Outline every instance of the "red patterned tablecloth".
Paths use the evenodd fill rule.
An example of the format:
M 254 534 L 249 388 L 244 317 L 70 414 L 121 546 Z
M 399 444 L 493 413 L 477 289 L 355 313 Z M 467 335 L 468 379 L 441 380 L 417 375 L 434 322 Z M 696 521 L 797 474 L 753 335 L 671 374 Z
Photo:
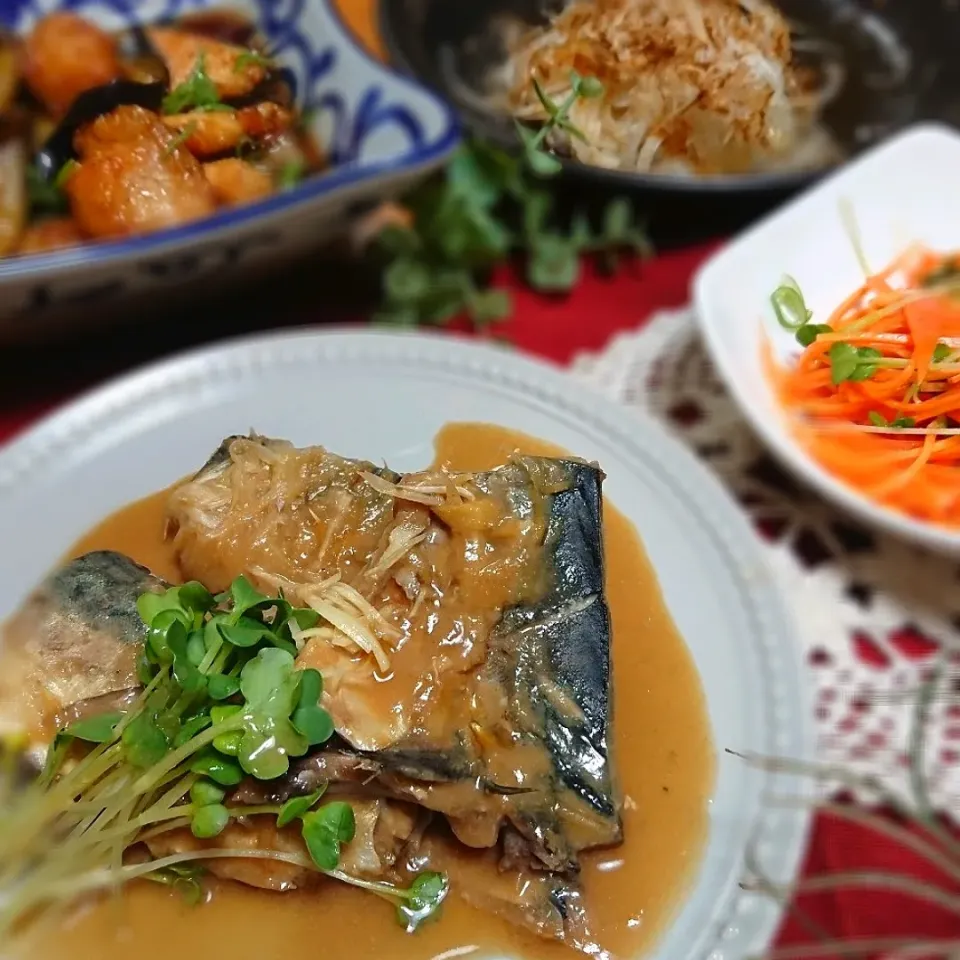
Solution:
M 931 866 L 930 858 L 825 812 L 816 818 L 804 869 L 804 878 L 840 873 L 894 872 L 935 882 L 943 892 L 942 903 L 934 906 L 920 898 L 877 888 L 801 894 L 798 903 L 805 917 L 787 919 L 775 949 L 785 957 L 895 956 L 900 959 L 960 954 L 960 857 L 955 849 L 941 867 Z M 579 287 L 568 298 L 547 299 L 525 289 L 517 289 L 515 318 L 496 329 L 496 333 L 529 353 L 566 365 L 585 352 L 599 352 L 617 335 L 640 328 L 655 311 L 682 306 L 687 302 L 691 275 L 708 251 L 701 249 L 670 253 L 607 278 L 586 267 Z M 28 401 L 6 399 L 0 393 L 0 440 L 9 439 L 45 412 L 82 388 L 93 386 L 111 373 L 120 373 L 143 358 L 141 351 L 117 352 L 105 371 L 101 346 L 95 339 L 89 342 L 90 359 L 78 354 L 70 363 L 76 379 L 65 389 L 59 377 L 47 378 L 42 389 L 34 389 Z M 838 938 L 866 937 L 859 949 L 800 946 Z M 42 364 L 42 355 L 33 350 L 20 359 L 16 350 L 7 350 L 6 367 L 12 370 L 25 363 Z M 922 939 L 942 941 L 942 949 L 919 953 L 909 948 Z M 303 322 L 302 317 L 280 318 L 283 325 Z M 512 287 L 510 276 L 505 273 L 498 282 Z M 43 381 L 43 370 L 38 370 L 33 382 Z M 951 756 L 943 753 L 936 762 L 943 762 Z

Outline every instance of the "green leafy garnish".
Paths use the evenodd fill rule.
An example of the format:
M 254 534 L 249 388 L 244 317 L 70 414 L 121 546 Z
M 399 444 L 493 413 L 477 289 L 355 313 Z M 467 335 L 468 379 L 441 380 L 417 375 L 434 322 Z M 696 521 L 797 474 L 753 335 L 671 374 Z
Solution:
M 933 362 L 942 362 L 953 356 L 955 351 L 953 349 L 942 343 L 937 343 L 932 356 Z
M 206 72 L 205 54 L 201 52 L 187 78 L 170 92 L 163 100 L 162 109 L 165 114 L 172 115 L 191 110 L 208 111 L 224 111 L 233 109 L 222 102 L 216 85 Z
M 548 177 L 560 172 L 562 165 L 554 155 L 543 150 L 543 145 L 552 132 L 560 130 L 586 143 L 585 135 L 569 120 L 569 112 L 579 99 L 600 97 L 603 92 L 603 85 L 595 77 L 583 77 L 575 71 L 570 71 L 571 92 L 559 105 L 548 96 L 536 78 L 532 80 L 534 90 L 547 115 L 546 121 L 536 131 L 518 122 L 516 128 L 522 142 L 527 162 L 531 170 L 538 175 Z
M 351 841 L 355 835 L 356 827 L 353 809 L 347 803 L 337 801 L 325 805 L 317 810 L 305 814 L 302 818 L 302 836 L 313 861 L 321 870 L 330 871 L 336 869 L 340 859 L 341 844 Z
M 281 808 L 277 817 L 277 827 L 282 828 L 305 816 L 316 804 L 324 794 L 326 788 L 325 786 L 307 795 L 291 798 Z
M 781 327 L 794 333 L 796 341 L 804 348 L 809 347 L 821 334 L 834 333 L 833 328 L 826 324 L 811 324 L 813 313 L 807 306 L 801 290 L 795 279 L 786 275 L 770 297 L 776 319 Z
M 322 676 L 318 671 L 311 669 L 300 671 L 300 687 L 298 703 L 291 718 L 294 727 L 307 741 L 310 746 L 321 744 L 330 739 L 334 731 L 332 719 L 327 711 L 318 706 L 322 693 Z
M 79 163 L 73 159 L 68 159 L 59 170 L 53 182 L 54 186 L 59 190 L 63 190 L 67 182 L 77 169 L 79 169 Z
M 195 810 L 192 817 L 191 828 L 194 835 L 202 840 L 217 836 L 225 829 L 230 819 L 230 814 L 226 807 L 218 803 L 213 803 L 201 807 Z
M 180 147 L 184 145 L 197 130 L 198 126 L 197 121 L 191 121 L 183 125 L 182 129 L 175 134 L 166 148 L 165 153 L 166 156 L 172 156 Z
M 228 758 L 211 748 L 197 754 L 189 768 L 192 773 L 207 776 L 216 783 L 227 787 L 239 785 L 243 779 L 243 772 L 238 763 Z
M 36 168 L 31 165 L 27 167 L 26 174 L 27 193 L 32 215 L 50 215 L 66 213 L 69 209 L 68 199 L 62 189 L 62 184 L 58 184 L 58 177 L 51 181 L 44 179 Z
M 144 878 L 170 887 L 179 893 L 187 904 L 193 906 L 199 905 L 203 899 L 203 889 L 201 883 L 203 872 L 202 868 L 186 864 L 178 864 L 148 874 Z
M 845 381 L 861 381 L 869 378 L 876 372 L 878 365 L 876 361 L 882 356 L 879 350 L 868 347 L 856 347 L 844 341 L 833 344 L 828 353 L 831 367 L 831 380 L 835 386 Z
M 74 722 L 65 728 L 63 732 L 66 736 L 92 743 L 105 743 L 113 740 L 116 727 L 124 719 L 124 712 L 112 712 L 98 715 Z
M 541 187 L 543 177 L 555 173 L 559 162 L 541 148 L 546 132 L 524 128 L 524 152 L 519 158 L 485 141 L 469 139 L 454 156 L 439 179 L 428 181 L 402 200 L 412 217 L 411 227 L 388 227 L 379 235 L 374 249 L 383 262 L 383 304 L 374 321 L 393 326 L 440 325 L 463 313 L 475 326 L 484 327 L 508 317 L 512 310 L 510 292 L 489 286 L 491 270 L 517 254 L 525 255 L 525 278 L 532 287 L 547 292 L 568 291 L 577 282 L 582 254 L 604 255 L 607 267 L 616 268 L 618 251 L 649 254 L 649 241 L 635 223 L 632 207 L 624 198 L 610 202 L 595 232 L 583 216 L 575 217 L 570 230 L 561 230 L 555 215 L 553 197 Z M 568 108 L 559 105 L 552 126 L 557 126 Z
M 796 281 L 791 276 L 785 276 L 771 296 L 771 301 L 777 321 L 785 329 L 795 332 L 808 323 L 813 314 L 806 304 L 802 293 Z
M 107 889 L 144 876 L 179 889 L 194 902 L 202 892 L 190 862 L 211 855 L 206 846 L 182 856 L 182 863 L 124 862 L 123 853 L 150 831 L 187 826 L 201 840 L 218 837 L 236 817 L 273 814 L 282 829 L 299 820 L 306 854 L 275 853 L 277 857 L 314 869 L 409 908 L 404 924 L 439 907 L 436 881 L 415 878 L 409 889 L 352 876 L 340 869 L 342 846 L 353 839 L 356 828 L 352 806 L 339 800 L 318 807 L 324 789 L 277 806 L 231 805 L 230 790 L 248 776 L 271 781 L 287 772 L 291 760 L 332 737 L 334 724 L 321 705 L 322 677 L 315 669 L 297 670 L 292 625 L 308 629 L 319 620 L 316 611 L 294 607 L 282 596 L 264 596 L 242 577 L 216 598 L 197 582 L 139 596 L 137 606 L 146 628 L 137 668 L 145 689 L 126 713 L 112 712 L 80 720 L 60 732 L 49 749 L 44 773 L 13 803 L 5 803 L 0 825 L 0 877 L 17 880 L 0 906 L 0 942 L 6 942 L 25 917 L 38 915 L 80 893 Z
M 191 801 L 195 807 L 199 807 L 217 804 L 221 803 L 225 797 L 225 791 L 219 786 L 209 780 L 201 779 L 193 784 L 190 790 L 190 795 Z
M 235 72 L 240 72 L 250 66 L 259 66 L 264 68 L 268 68 L 272 66 L 272 62 L 270 58 L 260 51 L 252 50 L 247 50 L 238 55 L 235 61 L 234 68 Z
M 275 181 L 277 188 L 281 190 L 288 190 L 297 186 L 304 178 L 307 172 L 306 163 L 300 159 L 295 159 L 287 162 L 283 164 L 276 174 Z
M 915 426 L 915 419 L 910 417 L 900 416 L 895 417 L 893 421 L 888 421 L 882 414 L 876 411 L 870 411 L 868 414 L 868 419 L 873 426 L 892 429 L 900 429 L 911 428 Z
M 414 932 L 423 922 L 436 914 L 450 889 L 448 879 L 442 874 L 434 872 L 424 872 L 414 879 L 408 891 L 408 896 L 397 904 L 397 913 L 398 919 L 408 932 Z
M 833 328 L 826 324 L 814 324 L 808 323 L 801 326 L 796 332 L 796 340 L 801 346 L 806 347 L 813 343 L 821 334 L 833 332 Z

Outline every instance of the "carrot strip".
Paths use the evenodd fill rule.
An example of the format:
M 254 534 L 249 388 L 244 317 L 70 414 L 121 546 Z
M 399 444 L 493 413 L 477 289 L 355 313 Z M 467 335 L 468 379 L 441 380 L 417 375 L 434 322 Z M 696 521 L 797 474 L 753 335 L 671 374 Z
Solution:
M 960 299 L 953 299 L 949 291 L 960 290 L 960 260 L 914 244 L 852 291 L 830 313 L 825 324 L 791 363 L 776 361 L 765 343 L 763 356 L 765 373 L 799 443 L 828 471 L 863 494 L 909 516 L 960 528 L 960 436 L 939 431 L 960 429 Z M 936 280 L 925 286 L 926 278 L 936 271 Z

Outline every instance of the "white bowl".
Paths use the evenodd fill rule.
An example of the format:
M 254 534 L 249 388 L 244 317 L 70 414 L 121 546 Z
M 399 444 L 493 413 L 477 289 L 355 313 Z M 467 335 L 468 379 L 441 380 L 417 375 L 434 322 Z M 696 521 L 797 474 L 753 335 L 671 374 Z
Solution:
M 453 111 L 438 96 L 370 57 L 339 18 L 331 0 L 137 0 L 0 0 L 0 26 L 26 33 L 42 14 L 66 8 L 111 29 L 210 8 L 231 8 L 248 15 L 268 41 L 279 62 L 294 71 L 299 105 L 310 108 L 312 130 L 332 162 L 332 168 L 262 202 L 227 210 L 195 223 L 115 242 L 91 243 L 55 252 L 0 260 L 0 338 L 16 334 L 19 328 L 42 329 L 51 318 L 95 305 L 98 311 L 133 294 L 153 298 L 189 283 L 227 282 L 233 277 L 286 260 L 339 234 L 355 214 L 397 195 L 443 164 L 459 142 L 459 127 Z
M 751 424 L 776 455 L 799 476 L 863 520 L 938 550 L 960 554 L 960 532 L 907 516 L 868 499 L 826 471 L 804 451 L 791 434 L 761 366 L 761 342 L 764 331 L 769 338 L 776 356 L 783 359 L 800 352 L 794 337 L 777 324 L 769 298 L 786 273 L 796 279 L 816 320 L 825 317 L 864 280 L 841 210 L 846 202 L 852 208 L 865 256 L 872 271 L 883 267 L 911 242 L 918 241 L 942 251 L 960 249 L 960 135 L 939 125 L 919 125 L 886 142 L 792 201 L 729 244 L 704 265 L 694 280 L 694 301 L 699 324 L 717 368 Z

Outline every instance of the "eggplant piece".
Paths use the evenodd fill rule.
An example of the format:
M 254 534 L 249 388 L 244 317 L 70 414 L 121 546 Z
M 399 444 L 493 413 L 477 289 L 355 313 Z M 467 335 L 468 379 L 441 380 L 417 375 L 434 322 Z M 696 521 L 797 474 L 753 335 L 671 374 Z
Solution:
M 117 48 L 125 78 L 131 81 L 144 84 L 161 83 L 169 90 L 170 78 L 166 63 L 152 45 L 144 28 L 140 26 L 134 26 L 117 35 Z
M 295 108 L 297 97 L 297 83 L 296 76 L 291 68 L 280 66 L 272 68 L 264 79 L 247 94 L 241 97 L 229 98 L 224 102 L 236 108 L 241 108 L 265 101 L 269 101 L 290 109 Z
M 167 92 L 166 83 L 160 80 L 149 83 L 142 83 L 126 79 L 120 79 L 82 93 L 74 102 L 66 115 L 46 142 L 35 155 L 33 165 L 38 179 L 48 183 L 53 182 L 65 164 L 77 157 L 74 145 L 74 136 L 79 129 L 99 117 L 110 113 L 119 106 L 128 105 L 139 106 L 158 113 Z

